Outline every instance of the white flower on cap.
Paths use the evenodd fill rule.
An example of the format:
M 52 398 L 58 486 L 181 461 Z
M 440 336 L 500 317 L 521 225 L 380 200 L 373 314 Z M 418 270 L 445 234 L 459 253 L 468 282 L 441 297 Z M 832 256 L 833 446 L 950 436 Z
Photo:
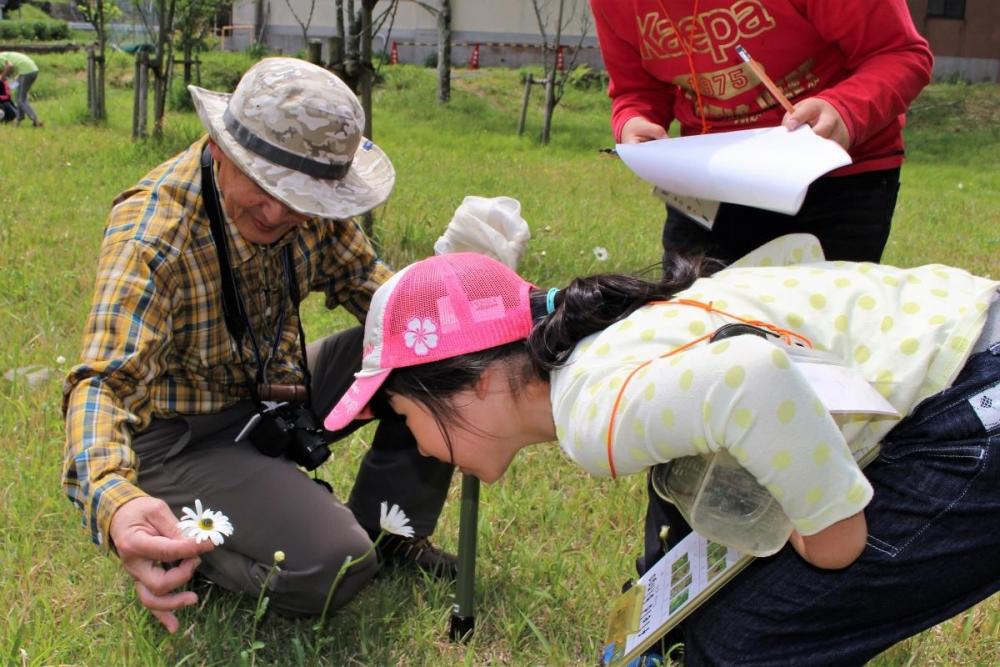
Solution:
M 410 319 L 407 326 L 407 330 L 404 334 L 405 345 L 413 350 L 416 355 L 421 356 L 428 354 L 429 350 L 437 347 L 438 343 L 437 327 L 432 320 L 428 318 L 421 319 L 417 317 Z

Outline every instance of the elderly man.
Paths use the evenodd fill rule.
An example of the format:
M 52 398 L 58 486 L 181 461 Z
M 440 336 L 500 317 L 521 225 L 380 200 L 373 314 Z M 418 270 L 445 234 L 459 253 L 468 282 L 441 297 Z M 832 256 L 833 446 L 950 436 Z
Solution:
M 196 571 L 227 589 L 257 595 L 278 550 L 287 557 L 268 585 L 272 608 L 291 615 L 319 614 L 334 577 L 347 556 L 360 557 L 378 532 L 380 501 L 399 504 L 410 516 L 417 538 L 393 538 L 381 544 L 381 560 L 454 576 L 454 557 L 436 550 L 428 541 L 444 501 L 453 468 L 420 456 L 405 423 L 389 410 L 383 414 L 346 506 L 301 468 L 313 470 L 330 454 L 327 445 L 360 425 L 335 433 L 323 432 L 314 416 L 324 414 L 349 387 L 362 359 L 359 326 L 306 345 L 297 304 L 309 291 L 323 291 L 328 307 L 342 306 L 362 321 L 375 288 L 392 276 L 352 218 L 379 205 L 389 196 L 396 175 L 386 155 L 362 134 L 365 116 L 350 88 L 326 70 L 295 59 L 271 57 L 249 69 L 232 95 L 191 87 L 196 110 L 209 135 L 161 165 L 117 199 L 105 229 L 92 308 L 86 324 L 81 363 L 71 370 L 63 390 L 67 432 L 63 485 L 96 543 L 116 551 L 136 585 L 140 601 L 173 633 L 179 625 L 173 611 L 198 601 L 193 591 L 178 591 Z M 196 501 L 229 517 L 236 531 L 219 547 L 182 536 L 176 516 Z M 378 565 L 371 558 L 350 569 L 336 591 L 332 607 L 346 603 L 373 575 Z

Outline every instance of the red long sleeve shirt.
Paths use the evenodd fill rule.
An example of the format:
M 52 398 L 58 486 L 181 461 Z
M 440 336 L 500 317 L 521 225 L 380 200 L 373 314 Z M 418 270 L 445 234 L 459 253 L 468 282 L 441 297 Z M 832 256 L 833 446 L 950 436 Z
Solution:
M 793 103 L 816 96 L 832 104 L 844 120 L 851 139 L 852 164 L 832 173 L 843 175 L 899 166 L 903 158 L 902 130 L 908 105 L 929 81 L 933 59 L 925 39 L 915 29 L 905 0 L 697 0 L 697 17 L 692 16 L 696 0 L 591 0 L 601 51 L 610 79 L 609 94 L 612 99 L 612 129 L 617 139 L 626 121 L 637 115 L 667 127 L 676 117 L 684 135 L 700 133 L 702 126 L 692 82 L 692 62 L 702 94 L 702 103 L 710 133 L 779 125 L 785 112 L 734 50 L 742 44 Z

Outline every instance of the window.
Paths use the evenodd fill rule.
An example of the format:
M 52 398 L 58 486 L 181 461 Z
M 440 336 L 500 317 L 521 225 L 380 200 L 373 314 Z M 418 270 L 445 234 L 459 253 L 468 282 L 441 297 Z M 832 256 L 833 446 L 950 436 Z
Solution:
M 964 19 L 965 15 L 965 0 L 928 0 L 927 13 L 927 17 L 934 17 L 954 19 Z

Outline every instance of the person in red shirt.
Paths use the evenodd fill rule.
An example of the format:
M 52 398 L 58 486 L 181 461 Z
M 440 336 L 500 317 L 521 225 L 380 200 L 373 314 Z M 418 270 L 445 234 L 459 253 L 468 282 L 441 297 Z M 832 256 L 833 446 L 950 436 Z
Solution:
M 615 138 L 625 144 L 664 138 L 672 121 L 678 120 L 683 135 L 782 125 L 792 128 L 808 123 L 818 135 L 837 141 L 850 153 L 853 163 L 814 181 L 798 214 L 790 216 L 732 204 L 722 204 L 711 231 L 669 207 L 663 234 L 664 252 L 702 252 L 729 263 L 771 239 L 788 233 L 807 232 L 819 237 L 827 258 L 878 262 L 886 243 L 898 190 L 906 108 L 930 80 L 933 58 L 926 41 L 917 32 L 904 0 L 590 0 L 604 62 L 610 76 L 611 122 Z M 740 44 L 757 60 L 794 105 L 794 113 L 787 113 L 736 52 Z

